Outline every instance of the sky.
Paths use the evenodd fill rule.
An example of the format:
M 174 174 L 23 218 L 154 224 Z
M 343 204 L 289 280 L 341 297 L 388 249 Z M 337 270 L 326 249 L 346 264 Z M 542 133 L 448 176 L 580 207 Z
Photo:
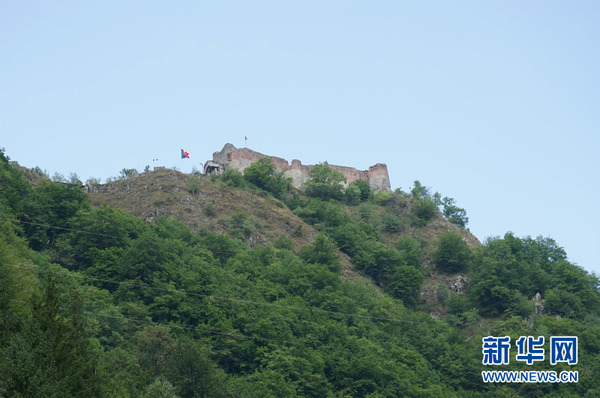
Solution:
M 600 1 L 449 1 L 313 0 L 241 1 L 142 1 L 116 0 L 78 1 L 6 1 L 0 2 L 0 146 L 18 164 L 68 176 L 75 172 L 80 179 L 117 177 L 123 168 L 174 167 L 186 173 L 198 167 L 227 143 L 310 165 L 325 161 L 364 170 L 376 163 L 387 163 L 392 187 L 408 191 L 416 179 L 433 191 L 452 198 L 468 212 L 470 230 L 480 241 L 512 231 L 516 236 L 551 237 L 567 252 L 569 261 L 600 275 L 597 251 L 600 240 L 600 50 Z M 190 153 L 190 159 L 180 159 L 181 148 Z

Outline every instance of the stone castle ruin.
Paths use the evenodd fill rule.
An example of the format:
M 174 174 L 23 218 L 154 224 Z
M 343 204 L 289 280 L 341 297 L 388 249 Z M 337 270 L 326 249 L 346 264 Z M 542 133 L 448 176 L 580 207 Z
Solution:
M 309 178 L 309 170 L 314 166 L 310 165 L 303 165 L 299 160 L 295 159 L 290 163 L 285 159 L 277 157 L 265 155 L 247 148 L 237 148 L 228 142 L 220 152 L 213 152 L 213 159 L 204 163 L 204 174 L 219 174 L 228 168 L 232 168 L 241 172 L 255 162 L 264 157 L 269 158 L 278 171 L 283 171 L 285 177 L 291 178 L 293 186 L 300 189 Z M 345 186 L 352 182 L 359 180 L 367 181 L 373 191 L 391 191 L 390 181 L 386 164 L 378 163 L 361 172 L 355 168 L 343 166 L 331 165 L 328 166 L 342 173 L 346 180 Z

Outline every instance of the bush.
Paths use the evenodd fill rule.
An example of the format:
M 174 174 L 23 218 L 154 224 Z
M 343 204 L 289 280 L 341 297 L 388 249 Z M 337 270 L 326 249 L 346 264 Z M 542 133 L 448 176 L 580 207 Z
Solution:
M 343 188 L 342 183 L 346 181 L 342 173 L 329 167 L 328 162 L 323 162 L 312 167 L 309 172 L 309 180 L 307 181 L 305 186 L 307 195 L 323 199 L 323 200 L 336 199 L 340 200 L 343 196 Z
M 396 233 L 402 230 L 403 226 L 398 216 L 390 212 L 388 212 L 383 215 L 381 225 L 383 231 L 391 233 Z
M 340 267 L 336 244 L 324 235 L 325 234 L 319 233 L 311 244 L 304 246 L 300 249 L 299 256 L 308 263 L 326 265 L 331 271 L 338 271 Z
M 402 237 L 398 239 L 396 247 L 402 254 L 408 266 L 409 265 L 418 268 L 421 266 L 421 261 L 422 249 L 420 244 L 416 240 L 409 237 Z
M 447 232 L 441 238 L 438 247 L 433 256 L 433 260 L 436 266 L 441 270 L 451 273 L 464 271 L 468 268 L 472 255 L 471 251 L 465 241 L 457 233 Z
M 387 289 L 393 297 L 401 299 L 406 306 L 414 306 L 419 303 L 421 285 L 424 279 L 422 272 L 418 269 L 407 265 L 402 265 L 397 267 L 389 274 L 389 281 L 387 285 Z
M 195 176 L 191 176 L 188 181 L 187 184 L 187 188 L 189 193 L 194 194 L 198 191 L 200 184 L 199 178 Z
M 468 223 L 468 218 L 466 215 L 466 210 L 462 208 L 455 206 L 455 200 L 448 197 L 444 197 L 442 201 L 443 205 L 443 216 L 447 218 L 451 223 L 460 227 L 465 228 Z
M 348 188 L 353 187 L 353 188 L 357 188 L 360 192 L 360 198 L 359 198 L 361 202 L 367 201 L 370 197 L 371 199 L 372 193 L 371 188 L 368 182 L 363 180 L 358 180 L 349 184 Z
M 350 205 L 356 205 L 360 203 L 361 197 L 361 192 L 359 188 L 351 184 L 346 190 L 344 195 L 346 203 Z
M 203 205 L 203 210 L 204 214 L 208 216 L 212 216 L 215 214 L 215 210 L 214 205 L 212 202 L 205 202 Z
M 257 220 L 253 217 L 246 214 L 242 212 L 237 212 L 231 216 L 228 221 L 228 230 L 232 237 L 244 240 L 250 237 L 260 226 Z
M 293 251 L 294 247 L 292 241 L 288 238 L 284 236 L 280 236 L 274 241 L 273 246 L 274 247 L 281 250 L 289 250 Z
M 235 169 L 231 168 L 225 170 L 222 175 L 221 178 L 227 185 L 235 187 L 242 187 L 244 184 L 244 180 L 243 176 L 241 172 Z
M 245 180 L 266 191 L 271 193 L 277 197 L 279 197 L 286 191 L 287 191 L 291 183 L 291 178 L 283 178 L 283 172 L 277 172 L 274 165 L 269 158 L 263 157 L 244 170 L 243 176 Z
M 413 210 L 413 214 L 416 216 L 418 225 L 424 225 L 438 213 L 438 209 L 435 203 L 432 199 L 426 197 L 426 198 L 417 199 L 414 205 Z
M 375 203 L 379 205 L 384 206 L 388 203 L 389 203 L 393 196 L 391 193 L 383 191 L 379 191 L 381 192 L 377 192 L 374 196 L 374 199 Z

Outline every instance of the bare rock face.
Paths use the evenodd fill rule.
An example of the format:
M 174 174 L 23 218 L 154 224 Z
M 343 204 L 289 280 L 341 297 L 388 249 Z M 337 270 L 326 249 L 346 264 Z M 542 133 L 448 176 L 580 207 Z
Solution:
M 544 302 L 539 292 L 537 292 L 533 299 L 535 306 L 535 312 L 540 315 L 542 315 L 544 312 Z
M 213 162 L 220 164 L 226 169 L 231 168 L 242 171 L 261 158 L 266 157 L 270 159 L 278 171 L 283 171 L 285 176 L 292 179 L 292 185 L 297 188 L 301 188 L 305 184 L 309 177 L 309 172 L 313 165 L 304 165 L 297 159 L 292 160 L 291 165 L 287 160 L 278 157 L 265 155 L 247 148 L 237 148 L 228 142 L 221 151 L 213 153 Z M 391 187 L 387 167 L 384 163 L 378 163 L 368 168 L 370 170 L 360 171 L 352 167 L 333 165 L 328 165 L 333 169 L 339 171 L 346 179 L 345 187 L 353 181 L 363 180 L 368 182 L 372 190 L 377 191 L 391 191 Z
M 464 293 L 466 286 L 470 279 L 467 276 L 463 275 L 458 275 L 456 278 L 450 281 L 450 289 L 456 293 Z

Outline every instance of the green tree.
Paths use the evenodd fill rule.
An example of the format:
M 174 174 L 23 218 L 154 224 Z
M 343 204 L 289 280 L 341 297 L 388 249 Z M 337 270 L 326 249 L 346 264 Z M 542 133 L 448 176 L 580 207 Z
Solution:
M 451 273 L 465 271 L 468 267 L 471 260 L 472 254 L 467 244 L 460 235 L 452 232 L 447 232 L 441 237 L 436 250 L 433 255 L 433 260 L 436 266 L 441 270 Z
M 466 214 L 466 210 L 455 205 L 455 201 L 454 198 L 444 197 L 442 201 L 443 207 L 443 216 L 447 218 L 450 222 L 464 229 L 468 223 L 468 218 Z
M 119 173 L 120 173 L 120 177 L 121 179 L 125 179 L 137 174 L 137 171 L 134 169 L 123 168 Z
M 361 197 L 361 192 L 359 188 L 357 186 L 350 184 L 345 191 L 344 196 L 345 202 L 350 205 L 356 205 L 360 203 Z
M 434 202 L 430 197 L 426 197 L 416 199 L 413 205 L 413 214 L 416 219 L 415 224 L 419 226 L 424 226 L 430 220 L 438 214 L 438 209 Z
M 413 187 L 411 190 L 412 195 L 416 198 L 430 198 L 430 193 L 428 188 L 422 185 L 420 181 L 415 179 Z
M 386 287 L 392 296 L 401 299 L 406 306 L 413 307 L 418 304 L 420 297 L 420 290 L 424 277 L 421 270 L 411 266 L 405 265 L 400 265 L 390 271 L 388 277 L 389 281 Z
M 309 178 L 305 185 L 305 188 L 307 195 L 319 198 L 323 200 L 336 199 L 341 199 L 343 196 L 343 184 L 346 180 L 342 173 L 330 167 L 326 161 L 313 166 L 309 172 Z
M 66 311 L 62 310 L 60 304 L 60 294 L 52 277 L 48 276 L 43 282 L 42 291 L 35 294 L 32 300 L 32 316 L 24 320 L 21 329 L 13 335 L 2 351 L 2 361 L 0 361 L 0 373 L 4 379 L 5 387 L 11 396 L 43 396 L 48 397 L 101 396 L 101 381 L 97 372 L 97 356 L 89 342 L 85 328 L 81 298 L 76 290 L 71 293 Z
M 339 258 L 337 254 L 337 248 L 333 242 L 323 234 L 319 233 L 315 238 L 311 244 L 304 246 L 300 249 L 299 256 L 308 263 L 326 265 L 331 271 L 338 271 L 340 266 Z
M 188 192 L 192 194 L 194 194 L 199 191 L 198 190 L 200 186 L 200 181 L 198 177 L 194 175 L 193 175 L 188 179 L 187 186 Z
M 288 190 L 292 179 L 283 177 L 283 172 L 277 172 L 275 167 L 269 158 L 263 157 L 246 168 L 243 175 L 245 180 L 270 193 L 277 197 L 281 197 L 284 192 Z
M 221 176 L 222 181 L 229 186 L 237 187 L 239 188 L 244 186 L 244 179 L 243 174 L 239 171 L 233 168 L 227 168 Z

